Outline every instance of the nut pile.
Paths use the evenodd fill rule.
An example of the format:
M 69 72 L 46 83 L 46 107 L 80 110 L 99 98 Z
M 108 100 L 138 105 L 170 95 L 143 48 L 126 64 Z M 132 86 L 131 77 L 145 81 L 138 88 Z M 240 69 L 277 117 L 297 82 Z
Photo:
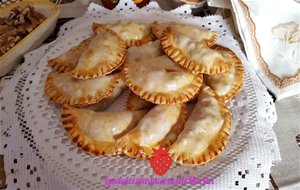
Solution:
M 10 10 L 8 17 L 4 18 L 0 18 L 0 56 L 4 55 L 7 51 L 13 47 L 26 36 L 44 21 L 46 18 L 44 15 L 34 10 L 34 8 L 32 5 L 28 5 L 24 7 L 16 7 Z

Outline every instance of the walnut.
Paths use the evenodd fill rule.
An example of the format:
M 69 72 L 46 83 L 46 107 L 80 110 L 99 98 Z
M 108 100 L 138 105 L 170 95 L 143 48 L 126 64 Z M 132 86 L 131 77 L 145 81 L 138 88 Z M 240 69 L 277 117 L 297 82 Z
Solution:
M 27 35 L 43 22 L 46 18 L 43 14 L 40 13 L 35 11 L 34 7 L 30 5 L 27 6 L 23 8 L 21 7 L 16 7 L 12 9 L 11 8 L 9 15 L 5 18 L 1 18 L 0 16 L 0 56 L 1 56 L 6 53 L 9 49 L 13 47 Z

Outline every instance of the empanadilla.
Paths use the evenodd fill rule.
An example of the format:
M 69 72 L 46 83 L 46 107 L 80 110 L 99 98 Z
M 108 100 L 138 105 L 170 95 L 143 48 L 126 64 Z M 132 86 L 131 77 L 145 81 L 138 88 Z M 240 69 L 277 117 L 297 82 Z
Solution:
M 48 77 L 45 84 L 45 93 L 49 98 L 52 102 L 58 103 L 62 105 L 83 106 L 87 106 L 87 105 L 96 103 L 105 98 L 109 97 L 121 79 L 121 74 L 108 75 L 104 76 L 94 79 L 81 80 L 70 77 L 72 76 L 68 73 L 49 73 Z
M 64 107 L 61 114 L 63 126 L 68 136 L 74 144 L 86 152 L 93 155 L 102 156 L 109 156 L 118 154 L 118 150 L 117 148 L 115 139 L 120 137 L 135 126 L 138 122 L 147 112 L 147 110 L 134 111 L 112 112 L 95 112 L 90 110 L 80 109 L 69 107 Z
M 125 62 L 130 62 L 128 63 L 135 62 L 142 62 L 145 60 L 159 56 L 164 54 L 159 40 L 155 40 L 157 41 L 151 41 L 138 47 L 134 46 L 127 49 L 126 59 Z
M 99 77 L 108 74 L 112 72 L 122 65 L 125 59 L 126 53 L 126 47 L 124 41 L 116 34 L 112 31 L 104 28 L 105 29 L 98 30 L 97 34 L 91 41 L 88 47 L 81 55 L 78 61 L 77 65 L 71 72 L 72 77 L 80 79 L 89 79 Z
M 183 130 L 179 135 L 176 141 L 171 146 L 169 149 L 172 159 L 176 162 L 182 165 L 198 165 L 203 164 L 213 159 L 224 149 L 227 142 L 230 134 L 231 124 L 231 115 L 227 106 L 222 99 L 217 96 L 214 91 L 206 86 L 201 88 L 197 104 L 186 122 Z
M 185 104 L 179 104 L 175 105 L 157 105 L 148 112 L 139 122 L 136 127 L 131 130 L 123 136 L 116 141 L 120 151 L 131 157 L 144 159 L 150 157 L 154 151 L 154 149 L 167 148 L 176 140 L 177 136 L 181 131 L 187 116 L 187 108 Z
M 103 28 L 103 27 L 111 29 L 113 31 L 119 35 L 125 42 L 127 47 L 135 46 L 139 46 L 150 41 L 155 38 L 151 31 L 150 26 L 149 24 L 136 22 L 122 22 L 120 21 L 113 24 L 103 24 L 93 23 L 93 24 L 92 28 L 95 33 L 98 33 L 99 29 Z
M 52 67 L 55 70 L 59 72 L 68 72 L 74 69 L 76 66 L 81 55 L 83 51 L 87 49 L 93 37 L 89 37 L 81 42 L 79 45 L 75 46 L 66 52 L 59 56 L 52 59 L 48 60 L 48 65 Z
M 130 110 L 134 111 L 135 110 L 139 110 L 146 109 L 150 108 L 154 106 L 154 104 L 143 99 L 139 96 L 136 95 L 132 92 L 130 92 L 129 96 L 128 94 L 127 105 L 127 109 Z
M 215 44 L 217 40 L 217 34 L 216 32 L 205 29 L 202 29 L 196 26 L 178 23 L 173 22 L 163 23 L 159 23 L 156 21 L 150 24 L 151 28 L 151 29 L 155 36 L 159 39 L 160 39 L 163 32 L 167 27 L 171 27 L 171 29 L 177 32 L 179 32 L 199 42 L 203 42 L 209 47 Z
M 223 53 L 225 51 L 219 50 L 215 50 L 210 48 L 206 46 L 206 44 L 202 42 L 198 42 L 186 35 L 172 30 L 168 26 L 164 31 L 161 39 L 161 43 L 164 50 L 166 54 L 176 62 L 193 73 L 197 74 L 201 73 L 206 74 L 214 74 L 223 73 L 227 71 L 231 68 L 232 64 L 232 60 L 227 60 Z
M 112 94 L 108 96 L 108 97 L 101 100 L 98 103 L 90 105 L 86 107 L 83 108 L 86 109 L 94 111 L 102 111 L 106 109 L 113 104 L 116 99 L 127 89 L 128 89 L 127 85 L 122 81 L 124 80 L 120 80 L 120 81 L 115 88 L 112 93 Z M 76 106 L 79 107 L 81 106 Z
M 238 92 L 241 88 L 243 83 L 244 77 L 244 69 L 243 65 L 241 61 L 235 54 L 232 50 L 229 49 L 219 45 L 213 45 L 212 49 L 220 50 L 224 50 L 223 56 L 228 57 L 228 59 L 233 60 L 233 65 L 230 70 L 226 72 L 221 74 L 211 75 L 204 75 L 204 77 L 206 84 L 212 88 L 224 101 L 228 100 L 234 97 Z
M 126 63 L 124 67 L 124 75 L 125 81 L 128 86 L 133 92 L 141 97 L 146 100 L 156 104 L 175 104 L 187 102 L 189 100 L 197 93 L 202 83 L 202 75 L 195 75 L 187 71 L 183 68 L 171 60 L 165 55 L 138 62 Z

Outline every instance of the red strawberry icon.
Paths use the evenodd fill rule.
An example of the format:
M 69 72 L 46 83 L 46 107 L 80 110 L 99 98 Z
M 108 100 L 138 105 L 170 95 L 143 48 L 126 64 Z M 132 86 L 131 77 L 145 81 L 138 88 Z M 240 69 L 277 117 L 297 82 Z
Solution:
M 156 173 L 161 176 L 163 175 L 167 172 L 170 167 L 172 163 L 172 159 L 171 158 L 168 154 L 168 150 L 165 150 L 161 148 L 158 150 L 154 150 L 154 152 L 152 156 L 150 158 L 150 162 L 151 166 Z

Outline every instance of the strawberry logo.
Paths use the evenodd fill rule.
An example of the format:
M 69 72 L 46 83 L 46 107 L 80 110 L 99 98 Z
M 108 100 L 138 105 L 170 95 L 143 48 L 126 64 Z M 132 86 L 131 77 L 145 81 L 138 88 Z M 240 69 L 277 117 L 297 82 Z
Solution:
M 168 150 L 165 150 L 161 148 L 158 150 L 154 150 L 154 152 L 152 156 L 150 158 L 150 163 L 152 168 L 157 174 L 161 176 L 165 174 L 168 170 L 170 167 L 172 163 L 172 159 L 171 158 L 168 154 Z

